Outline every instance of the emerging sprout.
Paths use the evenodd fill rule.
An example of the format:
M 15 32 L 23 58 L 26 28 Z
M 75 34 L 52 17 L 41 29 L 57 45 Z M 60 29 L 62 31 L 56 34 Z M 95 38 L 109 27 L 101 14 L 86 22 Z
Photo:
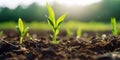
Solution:
M 116 26 L 116 19 L 115 18 L 111 18 L 111 22 L 112 28 L 112 34 L 115 36 L 119 35 L 118 34 Z
M 70 30 L 72 29 L 67 28 L 66 31 L 68 37 L 72 36 L 73 34 L 74 33 Z
M 24 25 L 21 18 L 19 18 L 18 23 L 18 25 L 16 27 L 20 37 L 20 44 L 24 43 L 23 42 L 23 38 L 26 34 L 28 31 L 29 27 L 24 28 Z
M 82 33 L 81 29 L 79 28 L 78 27 L 77 34 L 77 38 L 80 38 Z
M 0 31 L 0 36 L 4 35 L 3 34 L 3 31 Z
M 61 16 L 56 20 L 55 19 L 55 15 L 53 10 L 49 4 L 47 3 L 46 3 L 49 15 L 49 17 L 47 17 L 48 21 L 48 24 L 52 27 L 53 35 L 53 44 L 58 44 L 58 42 L 56 40 L 56 36 L 57 36 L 59 32 L 59 28 L 61 24 L 66 16 L 66 14 L 64 14 Z

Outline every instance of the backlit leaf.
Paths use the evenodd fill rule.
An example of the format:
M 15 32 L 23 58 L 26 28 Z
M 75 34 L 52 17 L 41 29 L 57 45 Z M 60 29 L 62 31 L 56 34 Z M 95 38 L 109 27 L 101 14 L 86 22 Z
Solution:
M 49 20 L 50 18 L 53 23 L 54 26 L 55 24 L 55 15 L 53 10 L 49 4 L 47 3 L 46 2 L 48 12 L 49 14 Z
M 52 26 L 54 29 L 54 24 L 53 23 L 50 19 L 49 17 L 48 19 L 48 24 Z
M 57 26 L 61 26 L 60 25 L 63 21 L 66 16 L 66 14 L 64 14 L 58 18 L 57 21 Z
M 116 19 L 115 18 L 111 18 L 111 22 L 112 28 L 112 34 L 116 36 L 118 35 L 116 27 Z
M 21 18 L 19 18 L 18 23 L 18 27 L 21 33 L 24 31 L 24 26 Z
M 16 28 L 20 36 L 22 35 L 22 34 L 19 27 L 17 25 Z
M 25 36 L 29 29 L 29 27 L 26 27 L 24 30 L 23 35 Z

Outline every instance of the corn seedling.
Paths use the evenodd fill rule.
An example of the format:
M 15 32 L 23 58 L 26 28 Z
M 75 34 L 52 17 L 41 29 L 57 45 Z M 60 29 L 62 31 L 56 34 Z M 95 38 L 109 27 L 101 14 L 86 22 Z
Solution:
M 76 36 L 77 39 L 81 37 L 82 31 L 80 28 L 78 28 L 77 33 L 77 38 Z
M 0 31 L 0 36 L 4 35 L 3 34 L 3 31 Z
M 73 34 L 74 33 L 70 30 L 72 29 L 67 28 L 66 31 L 68 37 L 72 36 Z
M 33 40 L 33 39 L 29 33 L 26 34 L 26 35 L 28 38 Z
M 52 28 L 53 34 L 53 42 L 52 40 L 53 44 L 58 44 L 58 42 L 56 40 L 56 36 L 57 36 L 59 32 L 59 28 L 61 24 L 66 16 L 66 14 L 64 14 L 61 16 L 56 20 L 55 19 L 55 15 L 53 10 L 49 4 L 47 3 L 46 3 L 48 11 L 49 16 L 47 17 L 48 23 Z
M 112 28 L 112 34 L 115 36 L 119 35 L 118 34 L 116 26 L 116 19 L 115 18 L 111 18 L 111 22 Z
M 24 28 L 24 25 L 21 18 L 19 18 L 18 21 L 18 26 L 17 24 L 16 28 L 18 32 L 20 37 L 19 36 L 20 40 L 20 44 L 24 43 L 23 42 L 23 37 L 27 34 L 29 27 Z

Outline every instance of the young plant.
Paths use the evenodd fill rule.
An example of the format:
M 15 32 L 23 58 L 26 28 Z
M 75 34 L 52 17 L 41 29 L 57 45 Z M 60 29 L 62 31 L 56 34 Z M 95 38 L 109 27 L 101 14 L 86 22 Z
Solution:
M 61 16 L 56 20 L 55 19 L 55 15 L 53 10 L 49 4 L 47 2 L 46 4 L 48 11 L 49 16 L 47 17 L 48 23 L 52 28 L 53 34 L 53 39 L 52 43 L 54 44 L 58 44 L 58 40 L 57 42 L 56 37 L 57 36 L 59 32 L 59 28 L 61 24 L 66 16 L 66 14 L 64 14 Z
M 0 31 L 0 36 L 4 35 L 3 34 L 3 31 Z
M 111 18 L 111 22 L 112 28 L 112 34 L 115 36 L 119 35 L 118 34 L 116 26 L 116 19 L 115 18 Z
M 21 18 L 19 18 L 18 21 L 18 25 L 16 27 L 19 34 L 20 42 L 21 45 L 23 42 L 23 37 L 27 34 L 29 27 L 24 28 L 24 25 Z
M 73 34 L 74 33 L 70 30 L 72 29 L 67 28 L 66 31 L 68 37 L 72 36 Z
M 77 39 L 81 37 L 82 33 L 82 32 L 80 28 L 78 28 L 77 33 L 77 38 L 76 36 Z

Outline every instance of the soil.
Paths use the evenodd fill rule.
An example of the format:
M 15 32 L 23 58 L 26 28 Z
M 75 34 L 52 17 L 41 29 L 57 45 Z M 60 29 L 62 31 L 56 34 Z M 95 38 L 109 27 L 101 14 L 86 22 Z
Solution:
M 60 43 L 55 45 L 51 43 L 52 39 L 50 36 L 51 33 L 52 35 L 51 31 L 44 31 L 34 30 L 30 30 L 29 33 L 31 37 L 27 37 L 27 35 L 24 39 L 24 41 L 22 45 L 19 44 L 19 36 L 16 30 L 4 30 L 3 29 L 4 33 L 1 37 L 0 35 L 0 60 L 115 60 L 119 59 L 118 60 L 120 59 L 118 56 L 117 58 L 112 56 L 109 57 L 108 55 L 113 54 L 113 52 L 119 52 L 120 50 L 120 35 L 116 36 L 113 36 L 110 31 L 95 31 L 97 32 L 91 31 L 83 31 L 82 36 L 80 38 L 76 38 L 76 35 L 74 31 L 74 35 L 68 37 L 65 30 L 61 31 L 57 38 L 57 42 L 58 40 L 59 42 Z M 107 37 L 103 39 L 102 35 L 104 34 Z M 110 54 L 107 54 L 108 53 Z

